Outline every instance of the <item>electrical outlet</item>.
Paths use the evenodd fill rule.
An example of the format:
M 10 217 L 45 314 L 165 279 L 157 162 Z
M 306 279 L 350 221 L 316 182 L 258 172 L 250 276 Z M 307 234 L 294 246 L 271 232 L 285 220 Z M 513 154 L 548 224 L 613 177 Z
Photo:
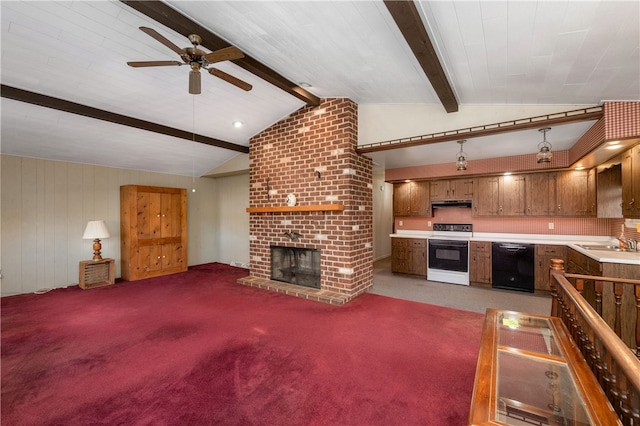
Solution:
M 554 228 L 554 224 L 553 222 L 549 222 L 548 225 L 548 229 L 553 230 Z
M 401 219 L 399 222 L 399 226 L 403 226 L 403 222 Z
M 431 227 L 432 225 L 431 221 L 428 221 L 428 226 Z

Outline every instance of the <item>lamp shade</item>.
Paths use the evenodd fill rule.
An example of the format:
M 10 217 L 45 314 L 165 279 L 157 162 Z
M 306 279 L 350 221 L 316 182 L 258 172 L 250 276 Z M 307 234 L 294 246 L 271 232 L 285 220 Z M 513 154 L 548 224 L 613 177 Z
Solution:
M 83 235 L 83 239 L 100 239 L 109 238 L 110 236 L 109 232 L 105 224 L 104 220 L 97 220 L 95 221 L 89 221 L 87 225 Z

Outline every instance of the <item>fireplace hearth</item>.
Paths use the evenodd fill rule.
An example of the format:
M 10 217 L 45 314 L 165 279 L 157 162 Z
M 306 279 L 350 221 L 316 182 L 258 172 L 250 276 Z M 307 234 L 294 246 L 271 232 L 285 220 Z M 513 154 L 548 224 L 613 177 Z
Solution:
M 274 280 L 302 286 L 321 289 L 320 270 L 320 250 L 294 247 L 275 246 L 271 246 L 271 279 Z

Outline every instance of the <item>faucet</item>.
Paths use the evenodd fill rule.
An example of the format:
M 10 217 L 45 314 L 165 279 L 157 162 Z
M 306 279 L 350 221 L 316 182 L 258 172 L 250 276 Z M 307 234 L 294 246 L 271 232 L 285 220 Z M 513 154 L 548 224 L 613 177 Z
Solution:
M 627 249 L 629 249 L 633 251 L 638 251 L 638 241 L 633 239 L 626 239 Z

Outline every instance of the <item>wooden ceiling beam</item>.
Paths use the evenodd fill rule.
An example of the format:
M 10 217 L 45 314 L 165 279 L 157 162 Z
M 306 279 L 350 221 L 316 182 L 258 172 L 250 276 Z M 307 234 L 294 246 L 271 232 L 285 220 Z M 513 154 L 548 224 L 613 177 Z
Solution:
M 245 146 L 205 136 L 155 123 L 126 116 L 69 101 L 8 86 L 3 84 L 0 88 L 1 97 L 66 112 L 140 129 L 213 146 L 243 153 L 249 153 L 249 148 Z
M 448 113 L 457 112 L 459 107 L 455 95 L 437 55 L 436 51 L 429 37 L 415 4 L 413 0 L 384 0 L 385 5 L 389 11 L 430 82 L 445 109 Z
M 217 36 L 204 27 L 198 24 L 161 1 L 155 0 L 148 1 L 128 0 L 119 0 L 132 8 L 161 24 L 181 34 L 186 37 L 190 34 L 198 34 L 202 39 L 201 45 L 212 51 L 231 46 L 228 42 Z M 265 65 L 250 56 L 230 61 L 237 65 L 304 102 L 308 106 L 316 106 L 320 105 L 320 99 Z

